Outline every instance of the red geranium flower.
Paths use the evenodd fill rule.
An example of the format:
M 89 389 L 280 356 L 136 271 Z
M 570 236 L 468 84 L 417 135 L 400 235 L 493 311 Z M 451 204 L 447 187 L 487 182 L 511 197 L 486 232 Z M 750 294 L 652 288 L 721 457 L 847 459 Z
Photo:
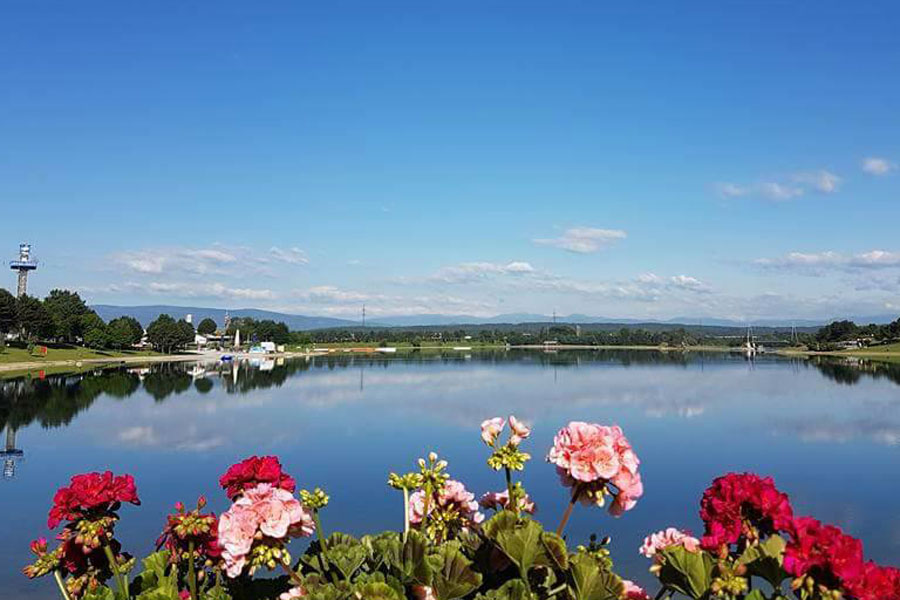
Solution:
M 847 585 L 859 581 L 865 572 L 862 545 L 860 541 L 846 534 L 838 526 L 826 525 L 811 517 L 799 517 L 794 519 L 790 534 L 791 540 L 785 548 L 784 563 L 785 571 L 796 577 L 810 576 L 819 584 L 833 590 L 845 589 Z
M 752 473 L 730 473 L 714 480 L 712 484 L 705 492 L 701 501 L 700 515 L 705 524 L 705 534 L 700 543 L 707 550 L 715 550 L 724 545 L 735 543 L 741 538 L 759 538 L 790 529 L 793 513 L 788 496 L 777 489 L 771 477 L 764 478 Z
M 900 569 L 892 567 L 882 567 L 869 560 L 863 567 L 862 575 L 855 580 L 847 583 L 847 589 L 859 600 L 877 600 L 896 599 L 900 598 Z
M 233 500 L 245 490 L 255 487 L 261 483 L 267 483 L 290 492 L 294 492 L 296 484 L 294 479 L 283 472 L 279 459 L 274 456 L 266 456 L 262 457 L 252 456 L 231 466 L 219 481 L 229 499 Z
M 110 512 L 116 510 L 121 502 L 129 502 L 136 505 L 140 504 L 133 477 L 129 475 L 114 476 L 112 472 L 108 471 L 101 474 L 96 472 L 81 474 L 72 477 L 69 486 L 60 488 L 54 496 L 54 503 L 48 515 L 48 527 L 54 530 L 63 520 L 74 521 L 85 517 L 93 513 L 97 514 Z

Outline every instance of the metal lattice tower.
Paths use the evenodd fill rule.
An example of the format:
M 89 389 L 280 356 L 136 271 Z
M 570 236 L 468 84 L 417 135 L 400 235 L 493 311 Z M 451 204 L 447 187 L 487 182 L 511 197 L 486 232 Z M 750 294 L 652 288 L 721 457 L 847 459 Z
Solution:
M 31 258 L 31 246 L 27 243 L 21 243 L 19 246 L 19 258 L 10 262 L 10 268 L 18 273 L 17 297 L 22 297 L 26 295 L 27 291 L 27 281 L 28 273 L 36 269 L 38 265 L 36 261 Z

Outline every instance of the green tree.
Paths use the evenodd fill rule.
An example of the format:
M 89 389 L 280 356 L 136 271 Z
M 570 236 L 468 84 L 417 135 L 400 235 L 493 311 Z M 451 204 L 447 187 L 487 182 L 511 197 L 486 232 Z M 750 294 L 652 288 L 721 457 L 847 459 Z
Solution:
M 5 340 L 5 334 L 16 331 L 17 319 L 16 299 L 11 293 L 4 289 L 0 289 L 0 341 Z
M 179 321 L 175 321 L 172 317 L 166 314 L 162 314 L 153 322 L 148 326 L 147 331 L 148 340 L 153 347 L 162 352 L 170 352 L 182 349 L 188 344 L 194 341 L 194 330 L 192 325 L 183 320 Z
M 107 327 L 109 342 L 110 346 L 117 349 L 122 349 L 131 347 L 139 343 L 143 336 L 143 328 L 135 318 L 127 316 L 123 316 L 110 321 Z
M 217 326 L 216 322 L 210 318 L 204 318 L 199 324 L 197 328 L 197 333 L 201 335 L 207 335 L 215 333 Z
M 81 318 L 92 311 L 87 306 L 77 293 L 55 288 L 44 300 L 44 306 L 51 315 L 56 326 L 56 336 L 70 343 L 76 342 L 83 334 L 82 322 Z
M 56 332 L 56 326 L 52 316 L 39 299 L 26 295 L 17 299 L 16 306 L 18 324 L 24 338 L 29 341 L 46 340 L 52 338 Z
M 82 332 L 82 338 L 85 346 L 96 349 L 108 347 L 109 343 L 108 326 L 95 312 L 92 311 L 81 316 L 79 325 Z

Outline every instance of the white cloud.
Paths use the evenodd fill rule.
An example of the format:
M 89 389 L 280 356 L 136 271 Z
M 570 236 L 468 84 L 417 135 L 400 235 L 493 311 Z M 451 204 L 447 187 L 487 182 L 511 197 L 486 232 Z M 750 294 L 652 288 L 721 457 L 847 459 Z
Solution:
M 776 182 L 764 182 L 759 185 L 760 194 L 770 199 L 780 201 L 784 201 L 799 197 L 803 195 L 805 191 L 801 187 L 788 184 L 784 184 Z
M 519 276 L 533 274 L 535 270 L 530 263 L 521 261 L 514 261 L 506 263 L 476 262 L 463 263 L 442 268 L 430 277 L 429 280 L 447 283 L 463 283 L 505 276 Z
M 885 175 L 894 170 L 897 169 L 897 164 L 890 161 L 884 158 L 874 157 L 867 157 L 862 162 L 861 168 L 864 172 L 878 176 Z
M 90 291 L 109 293 L 120 293 L 124 292 L 171 296 L 185 298 L 218 298 L 244 300 L 273 300 L 278 296 L 271 290 L 229 286 L 219 282 L 210 283 L 153 281 L 147 282 L 132 282 L 113 284 L 104 288 L 94 288 Z
M 717 194 L 721 197 L 726 198 L 730 198 L 746 196 L 752 192 L 752 189 L 749 187 L 727 182 L 720 182 L 720 183 L 713 184 Z
M 309 259 L 304 251 L 297 247 L 293 247 L 286 249 L 273 246 L 268 250 L 273 260 L 294 265 L 304 265 L 309 263 Z
M 830 194 L 837 191 L 842 181 L 840 177 L 826 170 L 819 170 L 819 171 L 799 173 L 793 177 L 796 182 L 812 186 L 813 188 L 822 193 Z
M 763 181 L 751 184 L 741 184 L 730 182 L 721 182 L 713 185 L 714 193 L 723 198 L 732 198 L 748 196 L 754 196 L 777 201 L 788 201 L 805 195 L 808 191 L 812 190 L 825 194 L 832 194 L 838 191 L 843 180 L 838 175 L 823 169 L 796 173 L 789 177 Z
M 597 252 L 602 248 L 627 237 L 626 232 L 621 230 L 605 229 L 586 227 L 576 227 L 565 230 L 559 238 L 548 238 L 534 239 L 533 243 L 557 247 L 571 252 L 584 254 Z
M 889 268 L 900 267 L 900 252 L 894 252 L 876 249 L 856 254 L 844 254 L 833 251 L 827 251 L 815 253 L 791 252 L 781 257 L 756 259 L 754 263 L 760 266 L 773 268 L 805 270 L 815 272 L 828 269 L 851 270 Z
M 207 248 L 188 248 L 184 247 L 147 249 L 120 252 L 112 255 L 113 262 L 123 267 L 127 270 L 142 274 L 160 274 L 164 272 L 182 272 L 201 275 L 213 273 L 223 273 L 226 267 L 238 263 L 238 257 L 231 251 L 216 246 Z

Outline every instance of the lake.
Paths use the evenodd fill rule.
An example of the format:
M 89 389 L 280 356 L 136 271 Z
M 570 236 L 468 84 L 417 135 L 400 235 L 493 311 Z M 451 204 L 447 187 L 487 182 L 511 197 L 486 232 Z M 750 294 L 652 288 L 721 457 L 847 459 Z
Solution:
M 333 499 L 323 514 L 324 528 L 356 534 L 402 528 L 401 496 L 386 485 L 387 472 L 412 470 L 416 459 L 433 449 L 450 462 L 449 472 L 477 494 L 504 488 L 503 478 L 485 465 L 489 450 L 480 442 L 479 425 L 484 418 L 513 414 L 533 425 L 533 435 L 522 448 L 534 455 L 522 479 L 538 506 L 537 518 L 553 529 L 568 501 L 552 467 L 543 460 L 555 432 L 572 419 L 621 424 L 640 457 L 646 493 L 634 510 L 615 520 L 602 510 L 577 507 L 567 531 L 572 542 L 585 541 L 591 532 L 613 536 L 612 553 L 620 574 L 648 583 L 647 563 L 636 551 L 645 534 L 672 525 L 702 531 L 697 513 L 701 494 L 714 476 L 736 470 L 769 474 L 791 496 L 796 512 L 835 523 L 863 539 L 868 557 L 893 565 L 900 554 L 900 364 L 762 356 L 750 361 L 739 355 L 641 351 L 507 352 L 392 355 L 381 357 L 337 356 L 232 365 L 161 364 L 148 368 L 113 368 L 91 374 L 22 378 L 0 382 L 0 421 L 24 455 L 7 460 L 0 496 L 4 535 L 0 539 L 0 588 L 5 599 L 56 597 L 52 577 L 29 583 L 19 570 L 29 560 L 28 541 L 48 533 L 45 521 L 54 491 L 75 473 L 106 469 L 134 474 L 143 506 L 122 508 L 118 536 L 128 551 L 140 555 L 149 551 L 176 499 L 191 505 L 202 492 L 217 513 L 229 506 L 216 481 L 229 465 L 251 454 L 277 454 L 300 488 L 324 487 Z

